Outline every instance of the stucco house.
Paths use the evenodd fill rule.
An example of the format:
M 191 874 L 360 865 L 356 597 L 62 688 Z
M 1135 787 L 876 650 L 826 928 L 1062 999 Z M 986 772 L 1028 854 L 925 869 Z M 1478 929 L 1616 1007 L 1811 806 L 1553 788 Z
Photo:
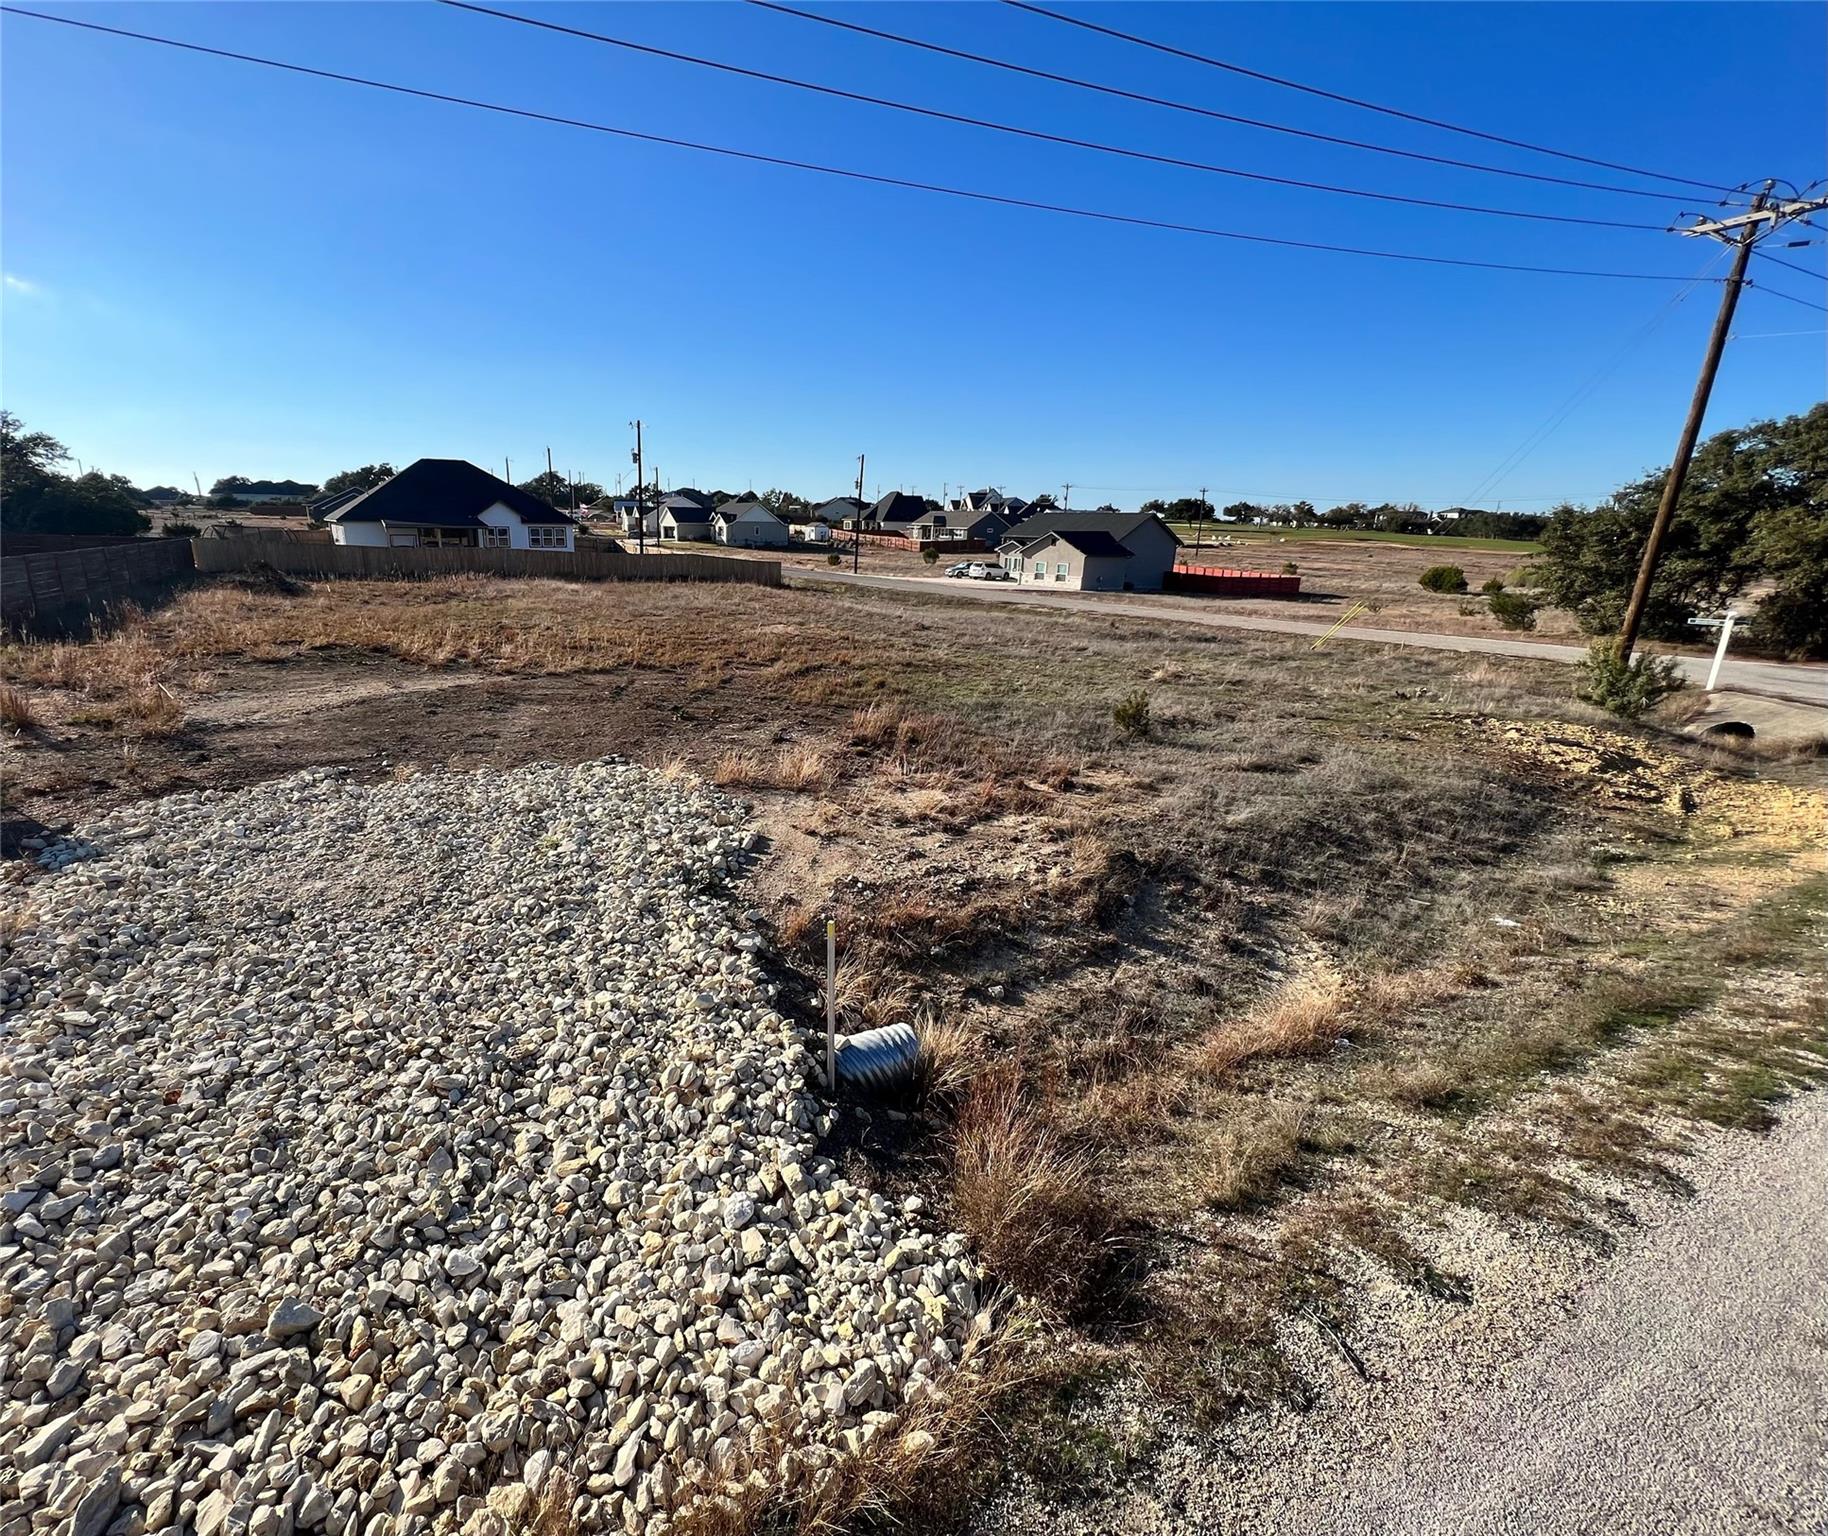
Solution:
M 1180 545 L 1179 539 L 1156 514 L 1046 512 L 1029 517 L 1010 530 L 999 549 L 1004 568 L 1020 583 L 1093 591 L 1160 591 Z
M 420 459 L 375 487 L 323 514 L 336 544 L 372 547 L 447 547 L 528 549 L 567 552 L 574 550 L 577 525 L 569 515 L 468 462 L 454 459 Z
M 713 535 L 717 542 L 733 547 L 756 548 L 783 548 L 789 545 L 791 536 L 788 525 L 764 504 L 753 501 L 727 502 L 712 514 Z

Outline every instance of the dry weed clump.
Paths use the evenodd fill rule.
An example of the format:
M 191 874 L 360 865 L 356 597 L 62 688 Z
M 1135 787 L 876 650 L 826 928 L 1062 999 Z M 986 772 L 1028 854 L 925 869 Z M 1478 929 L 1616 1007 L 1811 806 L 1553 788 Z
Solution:
M 836 774 L 829 749 L 814 743 L 800 743 L 782 746 L 771 758 L 764 758 L 752 752 L 727 750 L 712 763 L 709 777 L 718 787 L 764 789 L 798 792 L 828 788 Z
M 979 1074 L 958 1111 L 951 1133 L 952 1192 L 955 1215 L 990 1269 L 1025 1295 L 1058 1308 L 1069 1310 L 1082 1294 L 1087 1281 L 1101 1268 L 1110 1225 L 1087 1156 L 1068 1150 L 1051 1128 L 1047 1115 L 1028 1101 L 1014 1071 L 998 1067 Z
M 40 723 L 31 700 L 24 690 L 11 683 L 0 683 L 0 722 L 18 731 L 28 731 L 36 728 Z
M 986 1066 L 987 1058 L 983 1035 L 955 1016 L 928 1009 L 914 1022 L 920 1048 L 917 1070 L 921 1090 L 931 1099 L 949 1103 L 958 1099 Z
M 1212 1140 L 1204 1188 L 1208 1204 L 1221 1209 L 1235 1209 L 1267 1202 L 1279 1189 L 1298 1162 L 1310 1131 L 1313 1110 L 1303 1105 L 1280 1102 L 1222 1129 Z
M 1348 975 L 1323 966 L 1286 978 L 1265 999 L 1240 1019 L 1223 1021 L 1210 1029 L 1192 1047 L 1191 1062 L 1196 1073 L 1220 1076 L 1252 1060 L 1310 1057 L 1324 1054 L 1344 1039 L 1363 1037 L 1402 1020 L 1418 1009 L 1463 989 L 1469 983 L 1467 966 L 1446 965 L 1406 972 L 1374 971 Z
M 1348 1008 L 1349 991 L 1344 978 L 1332 970 L 1318 969 L 1287 978 L 1255 1009 L 1239 1020 L 1222 1022 L 1207 1032 L 1192 1048 L 1195 1069 L 1209 1075 L 1223 1074 L 1255 1058 L 1312 1056 L 1321 1053 L 1352 1033 L 1352 1020 Z

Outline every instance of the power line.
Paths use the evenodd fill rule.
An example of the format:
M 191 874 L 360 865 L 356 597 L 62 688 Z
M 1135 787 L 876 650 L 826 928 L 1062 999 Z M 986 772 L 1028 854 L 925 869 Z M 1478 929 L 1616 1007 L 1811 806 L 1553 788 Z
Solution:
M 1475 503 L 1480 496 L 1493 491 L 1538 448 L 1552 436 L 1622 363 L 1645 340 L 1706 280 L 1709 269 L 1724 263 L 1724 252 L 1711 253 L 1691 282 L 1675 293 L 1645 322 L 1630 334 L 1611 356 L 1604 361 L 1562 404 L 1555 409 L 1478 483 L 1464 500 L 1468 504 Z
M 1418 207 L 1534 221 L 1664 233 L 1666 225 L 1529 211 L 1420 197 L 1274 175 L 1044 131 L 782 75 L 498 9 L 468 0 L 439 0 L 448 7 L 648 56 L 934 120 L 1118 157 L 1260 183 Z
M 1819 311 L 1828 313 L 1828 305 L 1787 293 L 1782 290 L 1777 290 L 1753 280 L 1747 280 L 1745 286 L 1752 291 L 1775 297 Z
M 12 5 L 0 5 L 0 12 L 185 51 L 492 113 L 754 163 L 805 171 L 855 181 L 1103 222 L 1252 244 L 1437 266 L 1630 281 L 1686 282 L 1680 275 L 1547 266 L 1452 257 L 1298 240 L 1008 196 L 698 142 L 465 97 L 35 11 Z
M 1812 271 L 1800 264 L 1772 254 L 1760 248 L 1754 248 L 1754 254 L 1766 261 L 1813 279 L 1820 281 L 1824 280 L 1823 274 Z
M 1449 167 L 1551 185 L 1648 198 L 1667 203 L 1676 194 L 1544 174 L 1448 157 L 1314 131 L 1127 89 L 968 51 L 812 12 L 774 0 L 746 0 L 750 5 L 850 32 L 1034 78 L 1221 121 L 1343 147 Z
M 1013 8 L 1159 52 L 1288 89 L 1430 127 L 1562 159 L 1713 192 L 1730 194 L 1739 190 L 1686 177 L 1652 171 L 1513 138 L 1398 109 L 1271 74 L 1133 34 L 1050 9 L 1027 0 L 1003 0 Z

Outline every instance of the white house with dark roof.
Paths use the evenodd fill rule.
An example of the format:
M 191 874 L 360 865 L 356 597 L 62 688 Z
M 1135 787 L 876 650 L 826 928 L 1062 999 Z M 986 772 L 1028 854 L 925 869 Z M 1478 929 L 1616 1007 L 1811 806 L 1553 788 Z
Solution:
M 664 540 L 707 541 L 714 539 L 713 514 L 709 508 L 694 496 L 674 492 L 661 499 L 659 510 L 660 537 Z
M 527 549 L 569 552 L 575 548 L 576 523 L 569 515 L 468 462 L 454 459 L 419 459 L 384 482 L 322 514 L 336 544 L 363 547 L 447 547 Z
M 767 506 L 757 501 L 726 502 L 712 514 L 712 531 L 717 542 L 733 547 L 754 548 L 786 548 L 791 542 L 789 526 Z
M 1018 582 L 1090 591 L 1160 591 L 1181 542 L 1156 514 L 1044 512 L 1027 518 L 1010 530 L 999 549 L 1004 569 Z

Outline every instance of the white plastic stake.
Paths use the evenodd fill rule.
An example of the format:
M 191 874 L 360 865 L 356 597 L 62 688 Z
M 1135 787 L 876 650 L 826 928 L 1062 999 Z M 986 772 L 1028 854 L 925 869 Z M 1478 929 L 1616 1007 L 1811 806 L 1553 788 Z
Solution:
M 825 1061 L 828 1090 L 835 1094 L 836 1090 L 835 1061 L 835 1023 L 836 1015 L 835 992 L 835 920 L 828 918 L 826 925 L 827 986 L 826 991 L 826 1010 L 827 1032 Z
M 1711 692 L 1715 690 L 1721 667 L 1726 655 L 1729 640 L 1738 614 L 1730 609 L 1720 622 L 1720 635 L 1706 683 L 1706 691 Z

